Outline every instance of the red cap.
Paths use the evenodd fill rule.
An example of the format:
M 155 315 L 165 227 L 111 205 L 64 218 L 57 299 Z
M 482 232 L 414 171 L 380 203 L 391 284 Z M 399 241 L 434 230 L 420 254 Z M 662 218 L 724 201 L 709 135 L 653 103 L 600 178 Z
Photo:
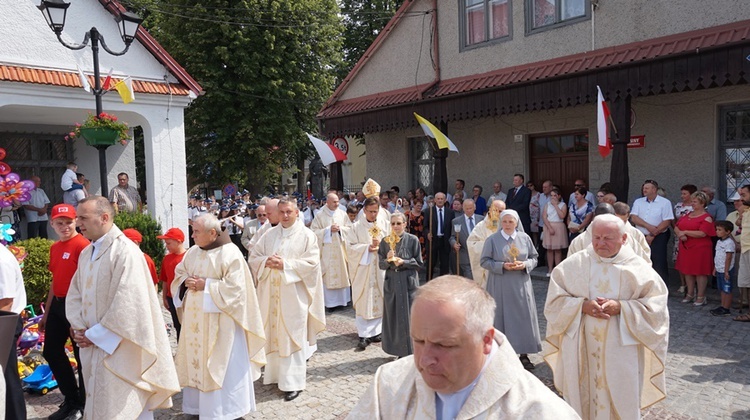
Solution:
M 171 239 L 175 240 L 179 242 L 184 242 L 185 238 L 185 236 L 182 230 L 176 227 L 174 227 L 167 230 L 164 235 L 160 235 L 156 237 L 159 239 Z
M 51 214 L 51 219 L 55 220 L 53 219 L 60 217 L 64 217 L 72 219 L 76 219 L 76 212 L 75 208 L 71 205 L 67 204 L 58 204 L 53 207 Z
M 143 241 L 142 235 L 135 229 L 132 228 L 128 228 L 123 230 L 123 234 L 130 240 L 139 244 Z

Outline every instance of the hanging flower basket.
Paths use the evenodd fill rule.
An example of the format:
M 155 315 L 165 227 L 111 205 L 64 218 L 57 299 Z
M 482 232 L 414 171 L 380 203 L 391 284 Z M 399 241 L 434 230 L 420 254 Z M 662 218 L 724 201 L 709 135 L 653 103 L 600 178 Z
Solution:
M 109 128 L 81 128 L 80 131 L 81 135 L 85 140 L 87 145 L 91 146 L 104 145 L 114 145 L 119 137 L 119 131 Z
M 97 116 L 91 113 L 83 123 L 75 125 L 72 130 L 65 138 L 66 141 L 76 139 L 74 138 L 83 137 L 88 145 L 92 146 L 105 145 L 114 145 L 117 141 L 124 145 L 131 139 L 128 127 L 126 123 L 120 122 L 116 116 L 105 113 L 101 113 Z

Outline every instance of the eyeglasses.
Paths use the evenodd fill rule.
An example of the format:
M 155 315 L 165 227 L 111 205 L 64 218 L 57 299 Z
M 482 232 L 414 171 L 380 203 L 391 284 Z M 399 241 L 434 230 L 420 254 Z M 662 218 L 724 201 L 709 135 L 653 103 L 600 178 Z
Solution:
M 402 222 L 391 222 L 391 225 L 401 225 L 404 223 Z

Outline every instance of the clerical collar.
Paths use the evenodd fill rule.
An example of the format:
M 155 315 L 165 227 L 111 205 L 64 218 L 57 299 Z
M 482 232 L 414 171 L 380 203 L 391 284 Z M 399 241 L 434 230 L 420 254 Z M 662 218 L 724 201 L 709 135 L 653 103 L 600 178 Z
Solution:
M 213 242 L 205 247 L 199 247 L 206 251 L 218 248 L 226 244 L 231 242 L 228 231 L 224 229 L 220 234 Z
M 499 349 L 497 342 L 493 339 L 490 354 L 486 357 L 482 369 L 473 382 L 466 387 L 454 393 L 446 394 L 436 392 L 436 420 L 449 419 L 455 419 L 458 414 L 470 395 L 470 394 L 487 368 L 491 359 Z
M 274 227 L 278 225 L 278 223 L 273 224 L 275 223 L 271 223 L 271 226 Z
M 510 235 L 508 235 L 505 231 L 501 229 L 500 231 L 504 239 L 509 240 L 507 239 L 512 238 L 515 240 L 517 235 L 517 231 L 512 231 L 514 232 Z

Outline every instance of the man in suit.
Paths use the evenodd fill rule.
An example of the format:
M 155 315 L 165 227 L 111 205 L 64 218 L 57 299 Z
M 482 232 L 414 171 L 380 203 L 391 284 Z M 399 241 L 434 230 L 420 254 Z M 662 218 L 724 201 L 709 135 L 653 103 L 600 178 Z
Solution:
M 462 205 L 464 214 L 453 219 L 452 224 L 452 234 L 449 240 L 452 248 L 451 257 L 452 264 L 456 265 L 456 252 L 459 256 L 458 260 L 459 268 L 458 274 L 466 278 L 473 280 L 473 276 L 471 266 L 468 250 L 466 242 L 477 223 L 483 220 L 483 216 L 475 214 L 476 205 L 472 199 L 465 199 Z M 460 226 L 460 230 L 458 233 L 458 242 L 456 239 L 456 226 Z
M 431 212 L 431 217 L 429 208 L 423 211 L 423 230 L 428 248 L 431 253 L 432 267 L 427 262 L 428 281 L 437 275 L 444 275 L 449 273 L 450 246 L 449 241 L 452 231 L 451 222 L 455 217 L 453 211 L 446 204 L 446 195 L 439 191 L 435 196 L 434 201 L 435 205 Z M 439 274 L 435 273 L 434 266 L 439 263 Z
M 531 232 L 530 227 L 531 222 L 529 206 L 531 198 L 531 192 L 524 184 L 524 176 L 518 173 L 514 175 L 513 182 L 514 188 L 510 189 L 507 195 L 507 200 L 506 202 L 507 208 L 515 210 L 518 214 L 525 232 Z

